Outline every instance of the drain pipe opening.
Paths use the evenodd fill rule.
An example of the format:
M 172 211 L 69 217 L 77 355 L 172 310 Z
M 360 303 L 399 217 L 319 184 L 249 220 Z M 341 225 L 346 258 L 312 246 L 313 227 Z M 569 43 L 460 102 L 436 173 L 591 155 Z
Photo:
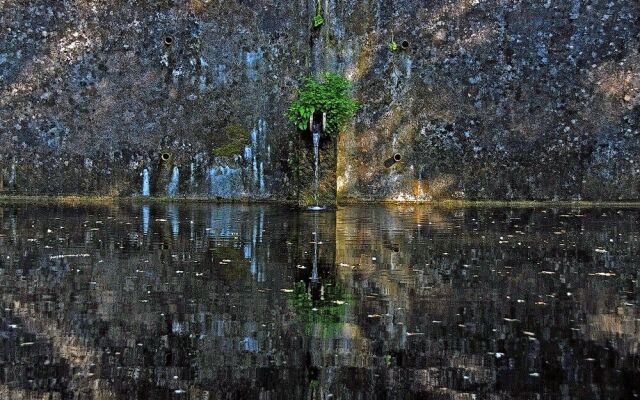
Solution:
M 173 43 L 173 37 L 169 36 L 167 36 L 164 38 L 164 42 L 165 46 L 171 46 Z
M 402 155 L 400 153 L 396 153 L 391 157 L 389 158 L 384 161 L 384 165 L 386 168 L 390 168 L 391 167 L 402 159 Z
M 165 152 L 161 154 L 161 159 L 164 161 L 168 161 L 170 158 L 171 157 L 169 153 Z
M 407 50 L 410 46 L 410 42 L 407 40 L 405 40 L 401 42 L 401 48 L 405 50 Z

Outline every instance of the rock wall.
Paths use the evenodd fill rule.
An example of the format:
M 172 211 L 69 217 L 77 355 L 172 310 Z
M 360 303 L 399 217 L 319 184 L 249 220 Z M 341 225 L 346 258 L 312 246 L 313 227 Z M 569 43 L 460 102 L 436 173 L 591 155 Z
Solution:
M 402 1 L 370 3 L 344 18 L 347 38 L 341 54 L 354 54 L 346 69 L 358 83 L 358 95 L 364 105 L 352 130 L 342 137 L 339 190 L 344 197 L 393 198 L 397 200 L 445 197 L 509 199 L 637 199 L 640 192 L 639 124 L 640 82 L 640 4 L 634 1 L 541 0 L 537 1 L 461 1 Z M 380 162 L 398 151 L 404 161 L 387 169 Z M 392 52 L 387 46 L 393 35 L 395 42 L 408 41 L 408 50 Z
M 197 195 L 228 198 L 286 197 L 291 190 L 288 169 L 290 127 L 282 115 L 297 86 L 297 77 L 309 71 L 308 10 L 307 2 L 229 1 L 66 1 L 48 2 L 11 0 L 0 3 L 0 27 L 4 36 L 0 46 L 0 128 L 4 190 L 27 194 L 78 193 L 125 195 L 141 194 L 144 169 L 149 175 L 151 195 Z M 178 187 L 174 191 L 171 182 L 177 167 Z M 17 172 L 11 180 L 12 165 Z
M 0 140 L 1 189 L 5 193 L 142 195 L 146 174 L 150 195 L 294 199 L 308 191 L 308 167 L 294 160 L 308 160 L 310 141 L 300 140 L 283 114 L 296 92 L 299 76 L 334 69 L 352 78 L 361 109 L 339 140 L 337 156 L 337 194 L 342 199 L 426 200 L 435 198 L 510 199 L 640 199 L 640 4 L 633 0 L 439 0 L 426 2 L 418 0 L 322 0 L 325 24 L 318 29 L 311 28 L 316 6 L 315 0 L 275 1 L 164 0 L 160 1 L 69 0 L 54 2 L 7 0 L 0 2 Z M 388 167 L 383 161 L 397 153 L 402 160 Z M 399 46 L 394 52 L 389 45 L 394 40 Z

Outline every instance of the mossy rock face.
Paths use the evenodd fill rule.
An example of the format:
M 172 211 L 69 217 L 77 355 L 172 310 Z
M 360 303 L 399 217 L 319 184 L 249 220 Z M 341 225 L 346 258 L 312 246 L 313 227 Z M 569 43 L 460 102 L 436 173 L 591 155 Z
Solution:
M 242 154 L 244 146 L 233 143 L 229 143 L 215 148 L 212 152 L 213 157 L 231 157 Z
M 233 123 L 235 124 L 230 124 L 225 127 L 222 132 L 222 140 L 223 144 L 212 149 L 212 154 L 215 157 L 231 157 L 242 154 L 245 148 L 250 142 L 249 133 L 241 124 Z

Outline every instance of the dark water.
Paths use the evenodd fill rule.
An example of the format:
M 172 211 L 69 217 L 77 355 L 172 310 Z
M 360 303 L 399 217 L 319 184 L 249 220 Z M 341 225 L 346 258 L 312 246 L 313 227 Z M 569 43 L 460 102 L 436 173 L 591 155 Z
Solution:
M 118 207 L 19 206 L 0 206 L 0 399 L 501 399 L 625 399 L 640 395 L 638 276 L 640 211 L 633 210 L 472 210 L 436 210 L 424 208 L 347 207 L 334 212 L 297 212 L 274 206 L 165 205 Z

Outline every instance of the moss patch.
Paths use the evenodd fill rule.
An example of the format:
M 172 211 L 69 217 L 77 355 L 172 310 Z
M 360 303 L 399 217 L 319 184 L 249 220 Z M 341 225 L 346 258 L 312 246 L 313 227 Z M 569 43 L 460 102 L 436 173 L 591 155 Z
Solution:
M 222 142 L 225 143 L 212 149 L 212 155 L 215 157 L 232 157 L 236 155 L 240 155 L 243 153 L 244 149 L 249 143 L 249 133 L 241 124 L 229 124 L 222 130 Z

